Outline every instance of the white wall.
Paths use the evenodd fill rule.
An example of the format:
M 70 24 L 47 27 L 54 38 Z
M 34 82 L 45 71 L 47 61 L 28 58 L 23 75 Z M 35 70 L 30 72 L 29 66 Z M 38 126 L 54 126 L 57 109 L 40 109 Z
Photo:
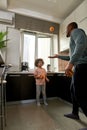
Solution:
M 19 71 L 20 69 L 20 31 L 13 28 L 14 25 L 10 25 L 0 24 L 0 33 L 2 31 L 3 32 L 8 31 L 8 34 L 7 39 L 9 39 L 9 41 L 7 43 L 6 47 L 2 48 L 1 50 L 3 58 L 5 62 L 5 64 L 12 64 L 12 67 L 9 69 L 12 71 Z
M 8 40 L 7 45 L 6 49 L 7 47 L 7 51 L 6 54 L 7 52 L 6 57 L 6 64 L 12 64 L 12 67 L 9 69 L 12 71 L 19 71 L 20 69 L 20 31 L 13 28 L 8 27 L 7 31 L 8 29 L 8 36 L 9 42 Z

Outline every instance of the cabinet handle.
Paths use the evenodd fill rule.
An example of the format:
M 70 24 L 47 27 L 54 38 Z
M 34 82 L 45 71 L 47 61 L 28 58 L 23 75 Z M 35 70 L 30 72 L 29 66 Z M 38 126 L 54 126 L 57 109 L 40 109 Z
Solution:
M 50 75 L 46 75 L 49 76 L 55 76 L 52 74 Z
M 26 75 L 30 77 L 33 76 L 35 75 L 33 75 Z
M 9 77 L 20 77 L 22 75 L 9 75 Z

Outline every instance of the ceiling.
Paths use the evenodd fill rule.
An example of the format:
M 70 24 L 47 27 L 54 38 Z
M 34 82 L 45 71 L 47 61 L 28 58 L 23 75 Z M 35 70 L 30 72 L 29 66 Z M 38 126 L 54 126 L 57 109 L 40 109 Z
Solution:
M 57 23 L 61 23 L 75 8 L 81 4 L 84 0 L 0 0 L 1 1 L 0 4 L 0 9 L 4 9 L 9 11 L 21 14 L 34 17 L 36 18 L 43 19 L 49 21 L 51 21 Z

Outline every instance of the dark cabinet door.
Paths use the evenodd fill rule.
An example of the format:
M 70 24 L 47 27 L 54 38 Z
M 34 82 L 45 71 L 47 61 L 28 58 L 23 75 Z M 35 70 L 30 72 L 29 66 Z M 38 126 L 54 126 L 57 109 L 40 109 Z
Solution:
M 12 74 L 14 75 L 9 74 L 8 76 L 7 74 L 7 78 L 6 93 L 6 97 L 7 101 L 18 101 L 22 100 L 35 99 L 36 97 L 36 91 L 35 80 L 33 76 L 26 74 L 19 75 L 17 74 L 18 75 Z
M 20 79 L 21 75 L 8 75 L 6 78 L 7 82 L 6 89 L 6 97 L 7 101 L 15 101 L 20 100 L 20 96 L 21 82 L 21 77 Z
M 32 99 L 36 99 L 36 89 L 35 80 L 33 75 L 25 74 L 8 74 L 6 78 L 7 82 L 6 87 L 6 97 L 7 101 L 16 101 L 25 100 Z M 71 102 L 70 88 L 71 78 L 69 78 L 65 76 L 49 75 L 48 76 L 48 77 L 50 81 L 48 82 L 46 82 L 46 90 L 47 98 L 50 97 L 59 97 L 70 102 Z
M 21 96 L 21 100 L 31 99 L 35 99 L 36 97 L 36 91 L 35 80 L 33 76 L 29 75 L 21 75 L 21 93 L 20 91 Z
M 47 97 L 57 97 L 57 90 L 56 79 L 57 77 L 53 75 L 49 76 L 48 77 L 50 81 L 48 82 L 46 82 L 46 89 Z
M 64 76 L 57 76 L 57 80 L 56 78 L 57 82 L 56 80 L 57 86 L 57 96 L 67 101 L 71 102 L 71 97 L 70 90 L 71 78 Z

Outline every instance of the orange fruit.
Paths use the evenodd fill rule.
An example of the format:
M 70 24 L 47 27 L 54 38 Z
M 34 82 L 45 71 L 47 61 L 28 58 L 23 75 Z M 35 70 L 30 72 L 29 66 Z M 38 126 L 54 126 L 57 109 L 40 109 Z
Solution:
M 69 72 L 69 77 L 72 77 L 73 73 L 73 71 L 71 69 Z
M 54 27 L 52 26 L 49 28 L 50 32 L 53 32 L 54 31 Z

